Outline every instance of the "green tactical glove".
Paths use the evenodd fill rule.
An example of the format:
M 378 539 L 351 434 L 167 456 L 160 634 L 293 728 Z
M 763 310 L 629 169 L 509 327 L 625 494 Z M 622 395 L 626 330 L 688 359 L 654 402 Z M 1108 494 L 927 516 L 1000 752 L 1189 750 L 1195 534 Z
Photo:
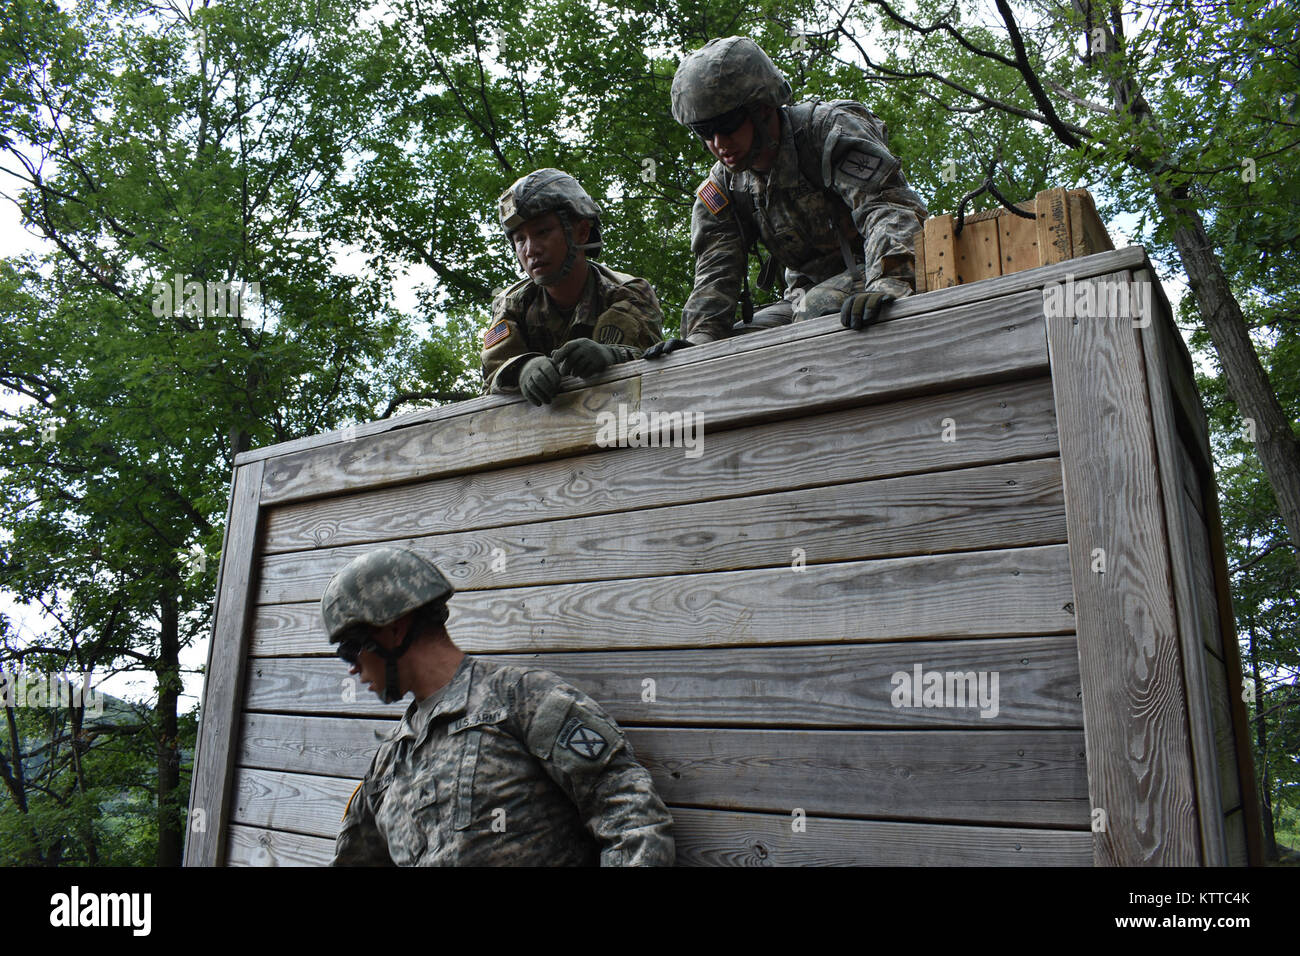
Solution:
M 530 402 L 536 406 L 550 403 L 560 390 L 561 375 L 551 358 L 544 356 L 536 356 L 525 363 L 519 374 L 518 382 L 521 393 Z
M 894 295 L 884 292 L 853 293 L 844 300 L 840 315 L 841 323 L 844 327 L 856 330 L 866 329 L 875 322 L 886 305 L 896 299 Z
M 673 338 L 655 344 L 645 351 L 641 357 L 645 359 L 657 359 L 681 348 L 688 347 L 695 344 L 687 339 L 681 338 Z
M 611 366 L 637 357 L 635 350 L 628 346 L 609 345 L 599 344 L 589 338 L 577 338 L 566 343 L 554 351 L 551 356 L 561 373 L 586 378 L 596 375 Z

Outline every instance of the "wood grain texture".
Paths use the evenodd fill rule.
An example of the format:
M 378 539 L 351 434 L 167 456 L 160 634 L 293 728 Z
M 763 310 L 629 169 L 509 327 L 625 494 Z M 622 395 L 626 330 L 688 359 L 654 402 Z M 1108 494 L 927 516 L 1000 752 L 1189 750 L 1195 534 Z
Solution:
M 450 603 L 449 631 L 464 651 L 485 653 L 829 643 L 960 637 L 1034 636 L 1072 633 L 1074 621 L 1067 552 L 1064 544 L 1038 547 L 864 561 L 698 574 L 458 593 Z M 254 655 L 320 653 L 324 640 L 317 603 L 263 606 L 255 619 Z
M 950 287 L 958 283 L 958 273 L 954 234 L 954 220 L 952 215 L 945 214 L 932 217 L 926 221 L 924 229 L 926 281 L 926 290 L 933 291 Z
M 1087 833 L 1072 831 L 858 821 L 805 816 L 802 832 L 794 832 L 792 814 L 764 814 L 672 808 L 679 866 L 1091 866 L 1091 842 Z
M 878 403 L 899 398 L 1040 375 L 1047 367 L 1040 292 L 1026 292 L 1000 300 L 996 309 L 977 303 L 876 325 L 861 333 L 842 329 L 828 337 L 794 340 L 779 348 L 750 353 L 744 363 L 720 359 L 684 368 L 666 364 L 642 374 L 641 411 L 697 410 L 705 414 L 706 430 L 811 413 L 854 404 Z
M 288 867 L 313 867 L 328 866 L 334 855 L 334 839 L 242 825 L 231 825 L 226 854 L 228 866 Z
M 1060 437 L 1077 617 L 1091 796 L 1094 807 L 1105 809 L 1109 827 L 1093 835 L 1098 865 L 1196 865 L 1201 857 L 1179 638 L 1173 612 L 1173 595 L 1145 375 L 1137 333 L 1130 318 L 1053 316 L 1047 319 Z M 1094 549 L 1105 550 L 1106 573 L 1094 572 Z M 1126 272 L 1100 282 L 1128 282 Z
M 797 806 L 807 814 L 881 819 L 1052 826 L 1084 830 L 1090 821 L 1082 732 L 1007 731 L 915 733 L 770 730 L 628 728 L 627 736 L 640 762 L 651 773 L 658 795 L 670 806 L 790 813 Z M 359 779 L 243 768 L 237 770 L 233 822 L 333 838 Z
M 959 282 L 968 283 L 1001 275 L 1001 263 L 999 241 L 1000 228 L 998 218 L 991 218 L 981 221 L 968 221 L 957 243 L 957 250 Z
M 523 402 L 482 408 L 472 415 L 463 415 L 277 457 L 267 462 L 262 495 L 264 505 L 383 485 L 555 457 L 595 447 L 597 417 L 604 411 L 616 411 L 620 405 L 635 409 L 639 404 L 639 379 L 631 378 L 559 394 L 550 405 L 536 408 Z
M 238 734 L 237 718 L 243 693 L 243 664 L 248 641 L 248 623 L 254 589 L 262 463 L 235 468 L 219 572 L 204 690 L 187 820 L 203 820 L 201 831 L 192 823 L 187 833 L 184 861 L 185 866 L 221 866 Z
M 1146 380 L 1164 520 L 1187 707 L 1187 731 L 1190 744 L 1204 866 L 1224 866 L 1227 860 L 1222 822 L 1226 795 L 1220 792 L 1220 777 L 1211 709 L 1213 689 L 1207 682 L 1203 645 L 1217 643 L 1217 627 L 1212 615 L 1203 615 L 1207 595 L 1198 594 L 1197 561 L 1209 562 L 1204 548 L 1198 553 L 1192 540 L 1199 534 L 1203 537 L 1199 514 L 1190 505 L 1184 486 L 1184 453 L 1179 440 L 1165 347 L 1160 332 L 1170 320 L 1138 296 L 1141 314 L 1137 324 L 1141 327 L 1139 339 L 1145 362 Z
M 592 695 L 618 722 L 628 725 L 723 725 L 846 728 L 987 728 L 990 722 L 972 709 L 892 706 L 893 674 L 911 674 L 918 663 L 924 671 L 996 671 L 999 675 L 1000 712 L 994 724 L 999 728 L 1082 728 L 1082 712 L 1074 637 L 1057 637 L 921 642 L 892 644 L 492 655 L 491 660 L 552 671 Z M 345 665 L 333 658 L 257 660 L 250 669 L 247 706 L 240 764 L 326 774 L 354 774 L 364 769 L 388 721 L 354 719 L 401 716 L 403 704 L 384 705 L 353 681 L 351 701 L 340 691 L 347 678 Z M 319 713 L 355 718 L 343 721 L 312 716 Z
M 1238 774 L 1231 714 L 1231 704 L 1225 667 L 1222 662 L 1206 651 L 1202 651 L 1203 665 L 1207 680 L 1207 699 L 1214 760 L 1210 769 L 1214 774 L 1220 797 L 1218 805 L 1221 813 L 1241 805 L 1242 792 Z M 1217 865 L 1227 865 L 1226 852 L 1224 859 Z
M 1225 818 L 1225 829 L 1229 866 L 1242 867 L 1250 865 L 1250 851 L 1249 840 L 1246 827 L 1246 816 L 1241 808 L 1228 813 Z
M 481 410 L 476 414 L 423 423 L 344 444 L 326 445 L 277 457 L 266 465 L 262 503 L 272 504 L 589 452 L 596 448 L 603 413 L 691 413 L 704 416 L 705 435 L 757 421 L 785 417 L 1040 374 L 1047 367 L 1038 294 L 1024 293 L 1008 298 L 997 311 L 973 304 L 873 326 L 863 333 L 849 330 L 787 342 L 782 348 L 753 350 L 744 362 L 727 361 L 681 364 L 666 361 L 645 369 L 640 378 L 625 379 L 561 393 L 550 406 L 508 405 Z M 710 454 L 707 437 L 703 454 Z
M 1060 543 L 1066 539 L 1059 461 L 1055 458 L 641 510 L 616 516 L 596 516 L 398 540 L 392 544 L 430 554 L 459 591 L 791 565 L 798 547 L 807 564 Z M 367 544 L 265 557 L 260 570 L 257 602 L 277 604 L 319 600 L 334 573 L 375 546 Z
M 1091 862 L 1088 834 L 1075 831 L 897 823 L 805 817 L 806 830 L 792 833 L 790 816 L 672 808 L 678 866 L 1088 866 Z M 230 827 L 229 863 L 244 866 L 326 866 L 333 857 L 333 839 L 238 825 Z
M 627 731 L 639 760 L 651 772 L 657 790 L 667 804 L 706 808 L 778 812 L 787 815 L 798 806 L 808 814 L 900 820 L 1047 825 L 1085 830 L 1090 823 L 1083 732 L 1009 731 L 866 732 L 716 729 L 637 729 Z
M 895 301 L 880 321 L 889 322 L 983 300 L 997 308 L 998 299 L 1071 277 L 1078 279 L 1125 269 L 1150 268 L 1143 246 L 1130 247 L 989 279 L 972 286 L 956 286 Z M 787 342 L 843 331 L 837 317 L 828 317 L 734 337 L 673 353 L 670 360 L 676 367 L 778 346 Z M 521 398 L 506 396 L 489 396 L 455 404 L 416 411 L 389 419 L 354 426 L 354 436 L 367 437 L 426 423 L 433 423 L 503 405 L 524 404 Z M 344 442 L 345 430 L 336 430 L 242 453 L 236 459 L 237 466 Z M 657 363 L 638 360 L 616 365 L 598 377 L 586 381 L 587 385 L 602 384 L 639 376 L 644 370 L 655 368 Z M 579 387 L 582 383 L 569 379 L 570 387 Z
M 1009 383 L 735 429 L 708 436 L 709 454 L 693 460 L 652 447 L 605 450 L 576 457 L 440 479 L 269 509 L 264 523 L 264 553 L 269 554 L 559 518 L 567 518 L 783 490 L 1056 455 L 1055 410 L 1048 378 L 1020 383 Z M 952 419 L 956 441 L 942 441 L 946 419 Z
M 355 779 L 246 768 L 239 768 L 236 774 L 235 785 L 236 798 L 232 810 L 232 822 L 272 829 L 289 831 L 333 839 L 337 835 L 348 802 L 364 774 Z
M 1146 345 L 1145 340 L 1154 335 L 1163 356 L 1167 379 L 1175 407 L 1175 416 L 1180 432 L 1188 429 L 1192 438 L 1193 457 L 1199 471 L 1212 471 L 1207 423 L 1203 407 L 1195 383 L 1194 364 L 1187 347 L 1173 320 L 1173 312 L 1162 285 L 1149 266 L 1142 266 L 1133 271 L 1134 281 L 1145 285 L 1151 292 L 1156 321 L 1143 331 L 1144 349 L 1155 347 Z
M 1064 189 L 1053 189 L 1038 192 L 1035 206 L 1037 238 L 1040 265 L 1058 264 L 1071 259 L 1073 254 L 1071 246 L 1070 213 L 1068 198 Z

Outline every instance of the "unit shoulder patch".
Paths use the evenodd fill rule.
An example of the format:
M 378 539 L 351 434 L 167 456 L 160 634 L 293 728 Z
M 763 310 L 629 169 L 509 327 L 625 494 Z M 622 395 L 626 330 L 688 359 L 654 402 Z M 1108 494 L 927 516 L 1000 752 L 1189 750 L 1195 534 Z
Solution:
M 609 745 L 600 733 L 585 723 L 580 718 L 574 717 L 567 721 L 557 738 L 557 743 L 584 758 L 590 760 L 597 760 Z

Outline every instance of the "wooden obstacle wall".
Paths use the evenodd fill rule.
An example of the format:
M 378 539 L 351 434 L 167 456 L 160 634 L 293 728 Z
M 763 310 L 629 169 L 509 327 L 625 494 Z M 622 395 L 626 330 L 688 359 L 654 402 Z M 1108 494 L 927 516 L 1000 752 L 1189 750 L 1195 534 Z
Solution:
M 465 651 L 541 665 L 585 688 L 622 724 L 674 816 L 679 865 L 890 864 L 1220 864 L 1258 859 L 1258 819 L 1207 435 L 1185 351 L 1157 294 L 1148 323 L 1045 315 L 1044 287 L 1060 281 L 1150 280 L 1145 253 L 1135 247 L 917 296 L 892 305 L 888 321 L 857 334 L 829 318 L 689 349 L 658 363 L 629 362 L 586 384 L 573 380 L 549 408 L 498 395 L 243 454 L 236 463 L 191 801 L 187 865 L 316 865 L 328 862 L 344 805 L 403 705 L 382 706 L 328 651 L 318 601 L 332 572 L 380 542 L 426 550 L 457 587 L 447 629 Z M 703 414 L 701 454 L 682 447 L 602 448 L 599 426 L 620 410 Z M 998 675 L 997 715 L 970 706 L 897 706 L 895 675 L 924 671 Z

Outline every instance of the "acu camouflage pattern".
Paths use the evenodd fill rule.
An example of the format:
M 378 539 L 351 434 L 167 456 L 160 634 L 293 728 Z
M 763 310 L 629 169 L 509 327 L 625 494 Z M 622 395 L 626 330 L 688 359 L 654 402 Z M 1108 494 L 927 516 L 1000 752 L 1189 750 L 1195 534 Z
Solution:
M 791 86 L 765 52 L 752 39 L 733 37 L 711 40 L 703 47 L 684 58 L 675 73 L 671 88 L 672 113 L 677 122 L 686 125 L 709 120 L 738 108 L 760 104 L 783 106 L 791 102 Z
M 321 600 L 321 612 L 331 644 L 338 642 L 348 630 L 359 625 L 383 627 L 409 612 L 433 602 L 444 602 L 454 593 L 454 589 L 433 563 L 417 552 L 407 549 L 381 547 L 363 554 L 335 573 L 326 587 Z
M 708 176 L 727 201 L 715 214 L 697 195 L 692 214 L 692 250 L 696 258 L 694 288 L 682 312 L 687 336 L 700 331 L 715 339 L 730 335 L 748 262 L 744 239 L 758 237 L 785 273 L 785 299 L 795 321 L 837 312 L 845 297 L 852 291 L 883 291 L 900 298 L 913 293 L 915 285 L 913 242 L 929 212 L 907 183 L 898 160 L 888 152 L 886 126 L 863 105 L 849 101 L 820 102 L 813 100 L 781 110 L 781 138 L 775 166 L 766 174 L 728 171 L 719 161 Z M 848 270 L 840 238 L 847 242 L 856 264 Z
M 565 211 L 572 219 L 592 219 L 591 245 L 596 247 L 588 252 L 589 257 L 599 256 L 600 208 L 574 177 L 558 169 L 542 168 L 522 177 L 509 187 L 499 198 L 498 212 L 501 225 L 507 236 L 524 223 L 552 211 Z
M 450 683 L 440 693 L 409 707 L 397 730 L 382 744 L 360 789 L 352 799 L 336 842 L 334 865 L 467 866 L 500 865 L 673 865 L 672 819 L 619 728 L 590 697 L 546 671 L 499 664 L 467 655 Z
M 565 314 L 532 280 L 523 279 L 495 298 L 489 332 L 505 321 L 510 334 L 481 352 L 485 395 L 517 388 L 518 375 L 524 363 L 536 355 L 548 355 L 561 345 L 576 338 L 590 338 L 601 344 L 627 347 L 626 359 L 638 357 L 644 350 L 662 340 L 662 310 L 654 290 L 646 280 L 609 269 L 599 263 L 588 261 L 589 273 L 583 295 L 571 313 Z

